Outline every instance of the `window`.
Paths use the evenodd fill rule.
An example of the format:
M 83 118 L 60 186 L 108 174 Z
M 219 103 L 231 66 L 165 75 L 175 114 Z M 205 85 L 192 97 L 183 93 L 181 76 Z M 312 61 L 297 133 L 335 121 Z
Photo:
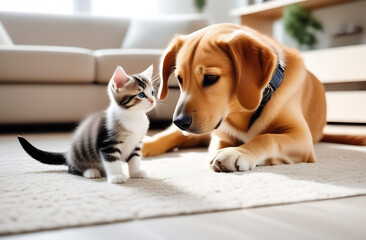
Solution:
M 26 12 L 46 13 L 57 14 L 70 14 L 74 13 L 74 0 L 18 0 L 0 0 L 0 11 Z
M 0 0 L 0 11 L 27 12 L 57 14 L 89 14 L 103 16 L 149 16 L 157 14 L 159 6 L 161 6 L 161 0 Z
M 158 11 L 157 7 L 159 5 L 157 0 L 91 0 L 91 6 L 90 13 L 94 15 L 111 16 L 129 16 L 127 17 L 136 16 L 147 16 L 156 15 Z

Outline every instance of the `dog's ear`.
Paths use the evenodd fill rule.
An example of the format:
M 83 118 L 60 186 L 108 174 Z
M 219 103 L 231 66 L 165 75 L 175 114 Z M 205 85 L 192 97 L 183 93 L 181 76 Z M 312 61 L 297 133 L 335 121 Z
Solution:
M 165 52 L 162 57 L 160 64 L 160 85 L 158 93 L 158 98 L 161 99 L 165 99 L 168 93 L 168 81 L 169 77 L 173 71 L 175 66 L 176 59 L 176 55 L 177 55 L 179 50 L 183 44 L 183 40 L 182 36 L 178 35 L 173 38 L 173 39 L 167 48 Z
M 236 92 L 238 100 L 243 107 L 248 110 L 253 110 L 257 109 L 262 98 L 262 93 L 265 87 L 270 81 L 273 74 L 276 68 L 277 62 L 277 58 L 272 49 L 261 40 L 243 30 L 236 30 L 220 43 L 225 45 L 226 49 L 230 56 L 234 67 L 237 87 Z

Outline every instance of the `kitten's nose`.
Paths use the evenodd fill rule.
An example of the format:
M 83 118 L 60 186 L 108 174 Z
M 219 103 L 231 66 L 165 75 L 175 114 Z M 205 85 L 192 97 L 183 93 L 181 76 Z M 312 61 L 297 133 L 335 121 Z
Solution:
M 148 98 L 149 101 L 152 105 L 154 103 L 154 99 Z
M 175 118 L 174 119 L 173 123 L 179 128 L 182 130 L 186 130 L 191 126 L 192 122 L 192 117 L 190 115 L 186 115 L 182 113 Z

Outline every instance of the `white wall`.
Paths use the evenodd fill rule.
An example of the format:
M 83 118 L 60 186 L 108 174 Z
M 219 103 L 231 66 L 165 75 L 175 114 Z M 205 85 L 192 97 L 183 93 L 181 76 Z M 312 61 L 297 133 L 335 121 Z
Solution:
M 204 12 L 208 17 L 210 23 L 224 23 L 222 22 L 240 23 L 240 19 L 237 17 L 231 17 L 229 13 L 230 11 L 231 10 L 243 6 L 245 1 L 241 0 L 206 0 L 206 5 L 207 5 L 204 10 Z
M 104 16 L 114 16 L 118 17 L 125 16 L 134 16 L 138 17 L 162 15 L 169 14 L 187 14 L 198 13 L 193 0 L 51 0 L 0 0 L 0 11 L 35 12 L 41 13 L 74 14 L 90 14 Z M 231 9 L 245 5 L 248 0 L 206 0 L 206 5 L 203 12 L 207 17 L 211 23 L 230 22 L 239 23 L 239 18 L 230 17 L 229 13 Z
M 239 18 L 230 17 L 229 13 L 231 9 L 244 5 L 245 0 L 206 0 L 206 5 L 203 12 L 207 17 L 211 24 L 215 23 L 228 22 L 239 23 Z M 158 14 L 183 14 L 198 13 L 197 9 L 195 8 L 193 0 L 157 0 L 158 8 Z
M 1 0 L 0 10 L 17 11 L 38 12 L 75 14 L 90 14 L 114 16 L 123 16 L 127 14 L 134 16 L 140 16 L 169 14 L 189 14 L 198 12 L 194 5 L 194 0 L 56 0 L 51 1 L 45 0 Z M 325 48 L 343 45 L 358 44 L 366 44 L 366 0 L 349 3 L 316 10 L 312 13 L 324 24 L 324 32 L 318 34 L 319 43 L 315 48 Z M 232 9 L 245 6 L 249 2 L 256 2 L 259 0 L 206 0 L 206 4 L 203 13 L 208 19 L 210 24 L 225 22 L 230 22 L 240 24 L 239 17 L 231 17 L 229 13 Z M 281 20 L 277 20 L 274 25 L 274 37 L 283 44 L 293 47 L 297 47 L 297 45 L 284 31 Z M 346 37 L 336 38 L 333 36 L 348 24 L 353 24 L 361 26 L 364 30 L 362 34 Z
M 319 9 L 313 11 L 314 16 L 323 23 L 324 31 L 317 34 L 318 39 L 318 43 L 315 48 L 326 48 L 344 45 L 362 44 L 366 44 L 366 1 L 358 1 L 356 2 L 348 3 L 325 8 Z M 206 0 L 206 5 L 203 12 L 207 17 L 210 23 L 230 22 L 240 24 L 240 19 L 237 17 L 232 17 L 228 14 L 232 9 L 245 6 L 250 2 L 255 2 L 258 0 Z M 174 14 L 197 13 L 194 5 L 193 0 L 156 0 L 159 7 L 157 7 L 159 14 Z M 274 25 L 274 38 L 286 45 L 292 47 L 297 47 L 296 42 L 289 37 L 284 31 L 283 25 L 281 20 L 277 20 Z M 361 26 L 364 30 L 362 34 L 346 37 L 335 38 L 334 35 L 342 30 L 342 28 L 348 24 L 353 24 Z

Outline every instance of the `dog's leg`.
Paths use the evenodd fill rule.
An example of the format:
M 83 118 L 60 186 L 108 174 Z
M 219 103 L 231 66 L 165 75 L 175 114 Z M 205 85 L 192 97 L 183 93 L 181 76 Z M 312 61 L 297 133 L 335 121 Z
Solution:
M 208 146 L 210 139 L 210 135 L 184 135 L 178 128 L 172 125 L 170 127 L 152 137 L 145 138 L 143 142 L 142 153 L 144 157 L 147 157 L 159 155 L 169 151 L 175 148 L 188 148 L 202 146 Z
M 208 150 L 209 154 L 209 158 L 210 160 L 213 159 L 213 158 L 219 150 L 224 148 L 231 147 L 235 147 L 239 145 L 234 143 L 234 142 L 227 139 L 225 139 L 225 140 L 218 136 L 214 134 L 212 134 L 211 137 L 211 139 Z
M 279 134 L 266 134 L 258 135 L 249 142 L 238 147 L 230 147 L 219 150 L 213 155 L 212 155 L 210 163 L 213 171 L 220 172 L 246 171 L 254 168 L 258 165 L 276 165 L 284 163 L 315 162 L 312 139 L 309 131 L 292 129 L 291 132 Z

